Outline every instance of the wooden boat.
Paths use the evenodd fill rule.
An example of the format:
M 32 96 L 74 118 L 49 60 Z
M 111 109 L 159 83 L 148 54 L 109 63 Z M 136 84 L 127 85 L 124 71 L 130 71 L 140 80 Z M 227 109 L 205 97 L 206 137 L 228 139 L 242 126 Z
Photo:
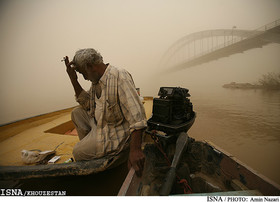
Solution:
M 94 196 L 111 196 L 117 194 L 128 172 L 127 167 L 127 162 L 118 161 L 113 163 L 111 158 L 80 162 L 64 163 L 67 159 L 72 158 L 72 151 L 74 146 L 79 140 L 74 129 L 75 128 L 71 120 L 71 112 L 73 108 L 68 109 L 46 114 L 3 126 L 0 127 L 0 188 L 19 188 L 23 190 L 66 190 L 68 195 L 78 195 L 83 196 L 87 195 Z M 22 161 L 20 152 L 24 149 L 28 150 L 39 149 L 42 151 L 51 150 L 59 146 L 56 150 L 56 155 L 62 157 L 54 164 L 25 165 Z M 144 97 L 143 101 L 146 112 L 146 116 L 150 118 L 152 111 L 152 103 L 153 97 Z
M 213 195 L 217 196 L 222 195 L 235 195 L 244 196 L 263 195 L 267 196 L 271 195 L 276 196 L 280 196 L 280 186 L 264 176 L 258 173 L 251 168 L 240 161 L 230 154 L 208 141 L 196 141 L 189 137 L 186 151 L 183 154 L 182 160 L 177 170 L 177 175 L 181 179 L 185 179 L 190 188 L 186 191 L 190 192 L 186 195 L 195 195 L 206 196 Z M 160 195 L 160 192 L 165 181 L 169 167 L 166 162 L 166 161 L 155 145 L 151 143 L 146 145 L 145 150 L 146 159 L 144 172 L 141 178 L 137 177 L 133 169 L 130 170 L 118 194 L 120 196 Z M 176 182 L 180 181 L 177 179 L 172 188 L 170 195 L 185 195 L 183 188 Z M 164 149 L 167 151 L 167 155 L 172 159 L 171 153 L 174 153 L 174 144 Z
M 73 124 L 71 120 L 71 112 L 73 108 L 68 109 L 24 120 L 4 126 L 0 126 L 0 187 L 4 189 L 18 188 L 22 190 L 63 190 L 67 191 L 67 195 L 80 196 L 106 196 L 117 195 L 119 189 L 128 172 L 127 167 L 127 162 L 122 162 L 122 158 L 114 162 L 111 157 L 104 159 L 98 159 L 94 160 L 68 163 L 63 163 L 68 159 L 72 157 L 72 151 L 74 146 L 79 140 Z M 27 165 L 22 162 L 21 153 L 23 149 L 29 150 L 40 149 L 41 151 L 52 150 L 58 146 L 60 145 L 56 150 L 55 155 L 62 157 L 58 161 L 53 164 L 37 164 Z M 148 105 L 152 103 L 152 98 L 144 98 L 146 108 L 151 110 L 151 106 Z M 146 114 L 149 115 L 149 110 Z
M 29 119 L 5 126 L 0 127 L 0 181 L 13 180 L 33 179 L 69 176 L 86 176 L 96 174 L 108 169 L 114 170 L 113 168 L 127 163 L 122 159 L 116 160 L 111 157 L 104 159 L 97 159 L 89 161 L 85 161 L 68 163 L 63 163 L 67 160 L 72 157 L 72 151 L 74 146 L 79 140 L 74 125 L 71 120 L 71 112 L 73 108 L 69 109 Z M 55 155 L 62 157 L 54 164 L 37 164 L 27 165 L 22 162 L 21 155 L 21 151 L 24 149 L 28 150 L 39 149 L 42 151 L 51 150 L 60 145 L 56 150 Z M 152 110 L 152 97 L 144 97 L 143 101 L 147 117 L 151 116 Z M 124 159 L 127 154 L 124 151 L 123 155 Z
M 90 161 L 63 163 L 68 159 L 72 157 L 72 151 L 74 146 L 79 140 L 77 134 L 74 129 L 75 128 L 71 120 L 71 112 L 73 108 L 68 109 L 46 114 L 3 126 L 0 127 L 0 187 L 8 189 L 13 188 L 18 188 L 24 190 L 66 190 L 68 195 L 78 196 L 77 195 L 83 196 L 87 195 L 92 196 L 111 196 L 117 194 L 128 172 L 127 167 L 127 162 L 122 163 L 122 159 L 113 163 L 112 158 L 100 159 Z M 51 150 L 59 146 L 56 150 L 55 155 L 62 157 L 54 164 L 40 164 L 26 165 L 22 162 L 21 155 L 21 151 L 25 149 L 28 150 L 38 149 L 42 151 Z M 152 97 L 144 97 L 143 101 L 147 117 L 151 116 L 152 108 Z

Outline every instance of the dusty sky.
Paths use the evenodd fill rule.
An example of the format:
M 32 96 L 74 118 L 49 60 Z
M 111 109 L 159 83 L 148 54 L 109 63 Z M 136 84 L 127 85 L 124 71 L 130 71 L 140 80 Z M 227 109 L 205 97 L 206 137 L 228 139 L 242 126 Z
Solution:
M 257 80 L 263 73 L 280 71 L 279 44 L 272 44 L 259 49 L 254 49 L 241 54 L 235 55 L 168 75 L 157 75 L 159 61 L 164 52 L 178 39 L 194 32 L 213 29 L 231 29 L 234 25 L 239 29 L 255 29 L 280 18 L 280 0 L 180 0 L 144 0 L 140 1 L 132 0 L 51 0 L 47 1 L 25 0 L 9 0 L 0 2 L 0 89 L 1 95 L 0 120 L 1 124 L 73 106 L 75 105 L 73 90 L 66 74 L 64 66 L 61 62 L 62 57 L 66 55 L 73 57 L 75 51 L 80 48 L 93 47 L 100 51 L 105 61 L 115 66 L 122 67 L 130 71 L 134 78 L 136 85 L 141 88 L 142 95 L 155 95 L 161 85 L 169 85 L 187 87 L 191 86 L 218 85 L 232 81 L 243 82 L 252 82 Z M 90 85 L 80 77 L 81 84 L 87 89 Z

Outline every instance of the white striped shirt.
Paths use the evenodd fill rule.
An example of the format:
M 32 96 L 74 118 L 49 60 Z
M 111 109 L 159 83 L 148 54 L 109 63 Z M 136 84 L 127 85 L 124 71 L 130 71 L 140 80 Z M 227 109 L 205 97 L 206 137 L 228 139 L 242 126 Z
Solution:
M 135 130 L 138 130 L 147 127 L 147 122 L 144 108 L 139 96 L 137 93 L 132 77 L 126 70 L 118 68 L 108 65 L 103 75 L 99 81 L 102 91 L 101 97 L 100 97 L 102 104 L 102 112 L 99 119 L 97 120 L 96 135 L 97 135 L 96 139 L 98 148 L 95 148 L 97 152 L 95 157 L 100 157 L 110 153 L 118 153 L 123 149 L 129 138 L 131 133 Z M 88 113 L 93 119 L 95 115 L 95 85 L 93 83 L 90 89 L 87 93 L 84 89 L 76 100 Z

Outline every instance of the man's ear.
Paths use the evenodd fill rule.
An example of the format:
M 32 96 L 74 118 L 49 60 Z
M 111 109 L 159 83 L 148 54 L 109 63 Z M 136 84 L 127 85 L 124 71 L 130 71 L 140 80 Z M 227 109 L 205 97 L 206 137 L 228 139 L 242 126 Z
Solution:
M 91 64 L 87 64 L 86 67 L 88 70 L 92 70 L 94 67 L 95 66 Z
M 85 71 L 91 70 L 90 69 L 90 65 L 88 63 L 85 67 Z

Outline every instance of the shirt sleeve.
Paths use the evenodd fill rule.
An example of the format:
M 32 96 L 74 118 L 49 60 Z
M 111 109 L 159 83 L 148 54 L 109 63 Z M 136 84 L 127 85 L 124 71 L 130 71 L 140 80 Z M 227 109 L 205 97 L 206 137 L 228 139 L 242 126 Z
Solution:
M 90 95 L 88 90 L 88 92 L 84 90 L 83 90 L 78 97 L 76 95 L 76 101 L 82 106 L 84 110 L 89 111 L 90 109 Z
M 130 133 L 131 133 L 135 130 L 137 130 L 142 129 L 147 127 L 147 122 L 144 107 L 136 90 L 135 85 L 131 76 L 128 72 L 124 71 L 120 73 L 119 78 L 119 82 L 118 91 L 121 109 L 125 118 L 129 123 L 130 127 Z

